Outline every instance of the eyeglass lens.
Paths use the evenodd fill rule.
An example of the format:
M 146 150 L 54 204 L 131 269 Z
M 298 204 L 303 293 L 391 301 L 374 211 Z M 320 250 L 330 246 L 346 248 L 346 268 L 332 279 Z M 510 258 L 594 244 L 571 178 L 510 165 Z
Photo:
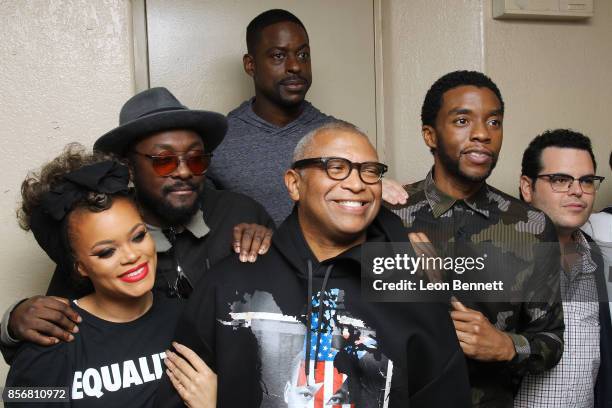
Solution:
M 585 193 L 594 193 L 599 187 L 601 180 L 596 178 L 588 177 L 584 177 L 579 179 L 575 179 L 571 177 L 560 175 L 550 175 L 549 178 L 550 183 L 554 191 L 559 192 L 565 192 L 569 191 L 574 182 L 579 182 L 581 190 Z
M 181 158 L 179 155 L 173 154 L 165 154 L 167 155 L 151 156 L 152 164 L 154 171 L 160 176 L 167 176 L 176 170 L 179 166 Z M 202 153 L 197 153 L 193 154 L 184 155 L 184 160 L 191 173 L 195 175 L 200 175 L 204 174 L 210 165 L 211 158 L 210 155 Z
M 353 167 L 351 162 L 345 159 L 337 158 L 327 160 L 326 167 L 326 171 L 329 177 L 335 180 L 343 180 L 348 177 Z M 361 163 L 358 168 L 360 177 L 364 183 L 373 184 L 379 181 L 383 173 L 381 166 L 375 163 Z

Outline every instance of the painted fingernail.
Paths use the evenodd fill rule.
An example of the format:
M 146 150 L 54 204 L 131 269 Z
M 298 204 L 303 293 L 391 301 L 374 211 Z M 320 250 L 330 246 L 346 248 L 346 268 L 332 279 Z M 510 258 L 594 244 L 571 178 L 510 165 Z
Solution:
M 72 333 L 78 333 L 79 331 L 79 330 L 78 326 L 74 326 L 72 330 Z
M 251 263 L 255 262 L 256 258 L 256 256 L 255 255 L 251 255 L 249 258 L 249 260 Z

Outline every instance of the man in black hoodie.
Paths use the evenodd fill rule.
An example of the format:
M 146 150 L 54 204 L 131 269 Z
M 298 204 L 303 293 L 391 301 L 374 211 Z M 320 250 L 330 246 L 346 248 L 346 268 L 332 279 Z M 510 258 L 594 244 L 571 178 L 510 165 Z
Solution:
M 230 259 L 219 264 L 204 280 L 187 306 L 177 331 L 176 340 L 196 351 L 218 375 L 217 405 L 221 407 L 342 406 L 369 407 L 466 407 L 470 405 L 466 366 L 445 305 L 434 303 L 376 303 L 363 301 L 361 294 L 360 275 L 361 246 L 367 242 L 407 241 L 400 219 L 381 206 L 381 180 L 387 166 L 378 162 L 377 154 L 365 135 L 352 125 L 338 122 L 324 125 L 306 135 L 295 149 L 293 166 L 285 175 L 285 184 L 296 207 L 274 236 L 271 251 L 254 264 L 241 264 Z M 158 405 L 164 407 L 182 405 L 167 378 L 159 391 Z

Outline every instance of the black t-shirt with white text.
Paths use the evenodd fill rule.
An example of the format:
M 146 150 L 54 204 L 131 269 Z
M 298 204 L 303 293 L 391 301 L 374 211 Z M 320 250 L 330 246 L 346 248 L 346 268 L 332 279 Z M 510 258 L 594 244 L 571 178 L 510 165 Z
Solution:
M 164 351 L 170 346 L 181 305 L 179 300 L 156 295 L 152 306 L 141 318 L 125 323 L 116 323 L 103 320 L 87 312 L 74 303 L 73 307 L 83 319 L 73 341 L 68 343 L 62 342 L 54 346 L 46 347 L 26 343 L 21 346 L 12 365 L 6 381 L 6 387 L 68 387 L 69 403 L 49 403 L 49 407 L 152 407 L 159 380 L 165 372 Z M 31 403 L 33 407 L 40 408 L 47 404 Z M 14 406 L 25 407 L 29 404 L 19 403 Z

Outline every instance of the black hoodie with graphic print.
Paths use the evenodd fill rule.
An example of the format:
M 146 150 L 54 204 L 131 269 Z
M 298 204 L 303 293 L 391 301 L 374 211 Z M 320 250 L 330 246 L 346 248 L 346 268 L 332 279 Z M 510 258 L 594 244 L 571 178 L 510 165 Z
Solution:
M 191 298 L 179 323 L 175 339 L 196 351 L 218 375 L 217 407 L 469 407 L 470 401 L 466 364 L 450 319 L 447 306 L 435 303 L 376 303 L 362 301 L 360 273 L 361 245 L 332 258 L 319 263 L 305 242 L 295 210 L 274 234 L 272 249 L 255 263 L 240 263 L 234 256 L 218 264 L 203 280 Z M 383 208 L 367 231 L 367 242 L 388 242 L 407 241 L 402 223 L 395 215 Z M 158 407 L 182 406 L 182 402 L 166 377 L 158 392 Z

